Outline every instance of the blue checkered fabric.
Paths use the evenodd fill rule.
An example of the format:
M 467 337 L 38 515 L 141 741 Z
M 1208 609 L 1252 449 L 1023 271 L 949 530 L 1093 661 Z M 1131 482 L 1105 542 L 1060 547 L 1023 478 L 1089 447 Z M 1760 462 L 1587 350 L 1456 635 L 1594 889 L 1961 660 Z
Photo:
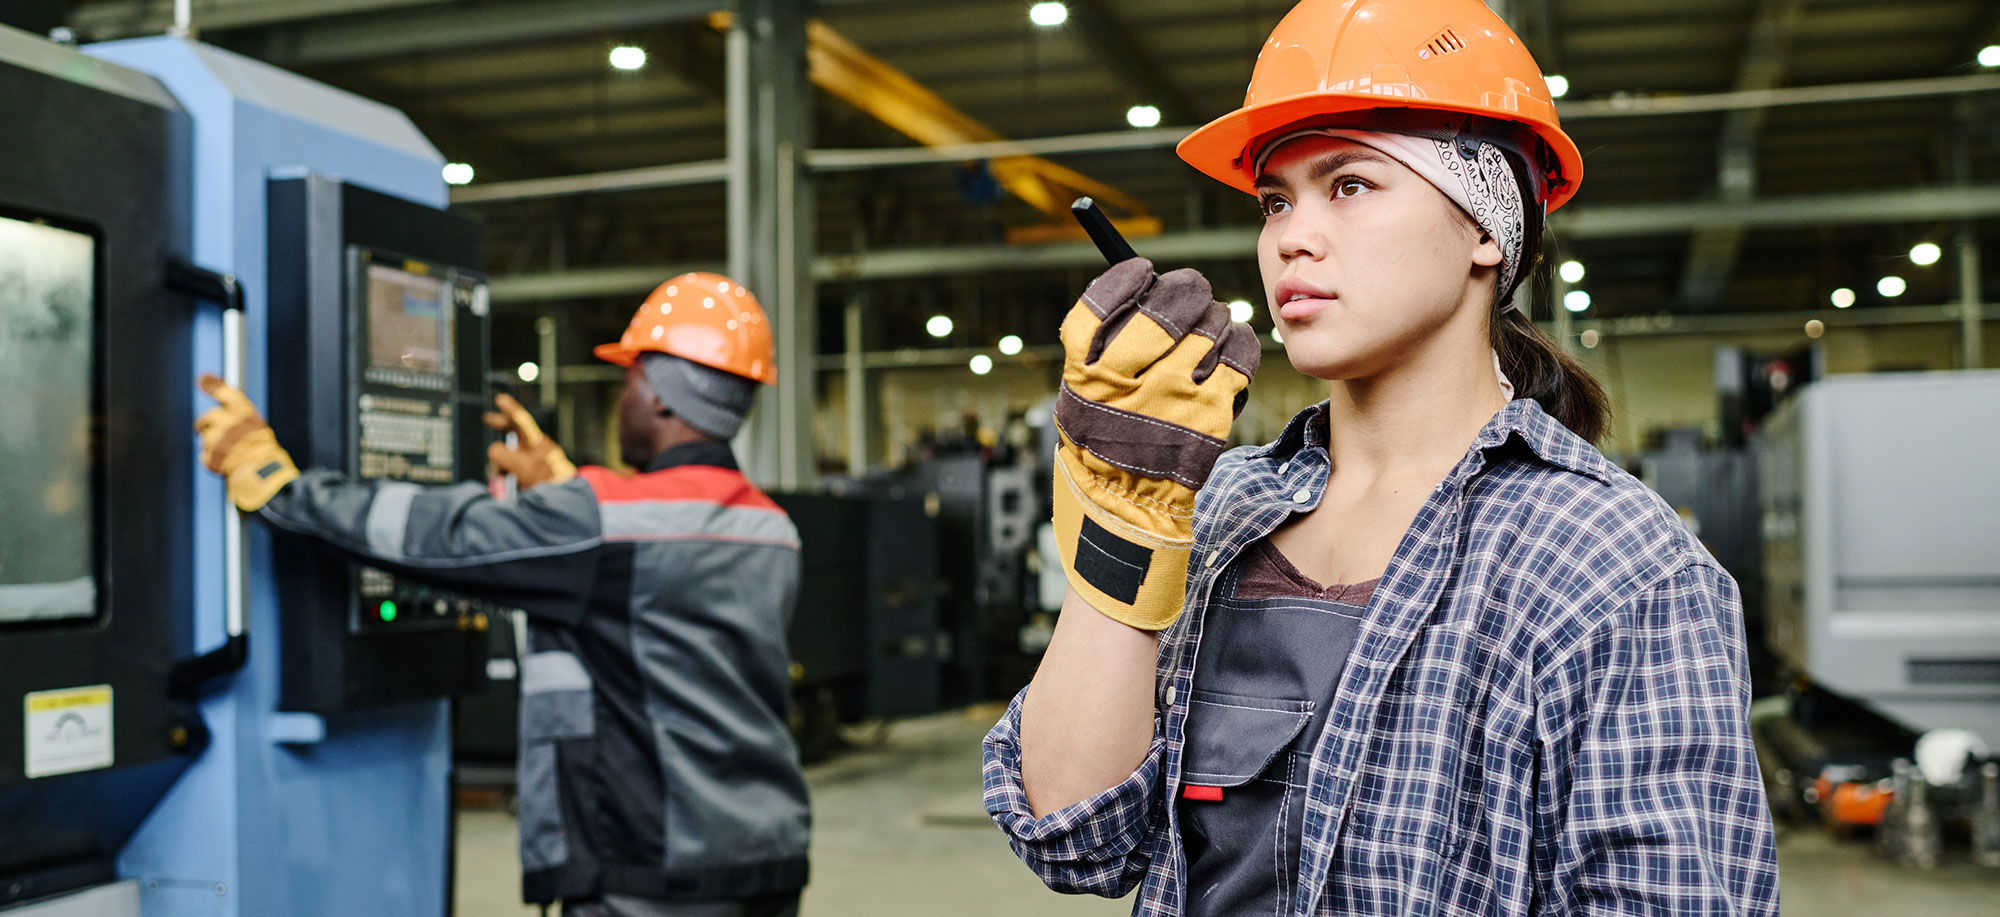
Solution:
M 1422 507 L 1378 587 L 1310 764 L 1295 915 L 1777 915 L 1778 883 L 1774 838 L 1748 724 L 1749 684 L 1737 587 L 1663 501 L 1525 398 L 1503 408 Z M 1300 413 L 1275 443 L 1226 453 L 1200 496 L 1185 614 L 1161 636 L 1155 738 L 1147 758 L 1126 782 L 1037 820 L 1026 801 L 1019 770 L 1019 696 L 985 741 L 985 805 L 1019 856 L 1055 890 L 1117 897 L 1139 888 L 1135 915 L 1182 914 L 1187 875 L 1176 806 L 1190 694 L 1205 612 L 1214 582 L 1243 549 L 1317 502 L 1329 476 L 1323 404 Z

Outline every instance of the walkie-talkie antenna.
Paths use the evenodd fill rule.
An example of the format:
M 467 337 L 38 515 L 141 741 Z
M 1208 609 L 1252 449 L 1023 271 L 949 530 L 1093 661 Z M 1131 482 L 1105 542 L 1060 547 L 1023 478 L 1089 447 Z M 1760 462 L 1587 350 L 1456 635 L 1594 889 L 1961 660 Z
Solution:
M 1112 222 L 1090 197 L 1077 198 L 1071 207 L 1073 215 L 1109 263 L 1114 266 L 1138 255 L 1117 230 Z

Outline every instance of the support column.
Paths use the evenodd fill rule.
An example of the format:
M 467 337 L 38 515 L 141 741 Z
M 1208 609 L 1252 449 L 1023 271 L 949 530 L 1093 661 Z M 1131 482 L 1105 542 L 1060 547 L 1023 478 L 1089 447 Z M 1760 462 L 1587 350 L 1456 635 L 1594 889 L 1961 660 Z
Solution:
M 867 474 L 870 458 L 868 436 L 863 330 L 863 295 L 857 287 L 845 308 L 844 349 L 843 363 L 846 400 L 846 438 L 848 457 L 848 474 L 858 479 Z
M 779 380 L 775 389 L 764 390 L 736 445 L 747 474 L 761 486 L 781 490 L 809 489 L 814 481 L 811 429 L 815 376 L 812 361 L 816 351 L 815 298 L 811 275 L 813 211 L 809 175 L 802 170 L 801 153 L 811 143 L 811 93 L 806 64 L 806 0 L 736 0 L 734 21 L 726 39 L 728 262 L 731 275 L 747 285 L 765 306 L 773 327 Z
M 1958 296 L 1961 308 L 1961 369 L 1978 370 L 1983 362 L 1983 304 L 1980 260 L 1975 222 L 1969 219 L 1961 222 L 1957 236 Z M 1972 182 L 1973 131 L 1980 113 L 1970 97 L 1958 100 L 1954 106 L 1955 132 L 1950 149 L 1953 180 L 1962 187 Z
M 537 339 L 537 352 L 539 363 L 538 385 L 539 405 L 544 411 L 553 410 L 558 396 L 559 359 L 557 323 L 553 316 L 544 315 L 535 319 L 534 328 Z
M 1983 361 L 1983 299 L 1981 293 L 1981 267 L 1979 251 L 1974 223 L 1967 221 L 1960 225 L 1957 241 L 1959 274 L 1959 300 L 1961 304 L 1961 335 L 1962 355 L 1960 364 L 1962 369 L 1973 370 L 1981 368 Z

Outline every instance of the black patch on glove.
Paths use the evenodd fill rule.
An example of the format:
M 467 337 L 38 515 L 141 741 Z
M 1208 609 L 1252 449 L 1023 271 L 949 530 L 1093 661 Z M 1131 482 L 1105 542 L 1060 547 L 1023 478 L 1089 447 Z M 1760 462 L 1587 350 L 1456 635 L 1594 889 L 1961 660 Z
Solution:
M 1086 515 L 1083 521 L 1074 556 L 1074 568 L 1085 581 L 1109 597 L 1128 604 L 1135 601 L 1152 559 L 1152 550 L 1114 535 Z

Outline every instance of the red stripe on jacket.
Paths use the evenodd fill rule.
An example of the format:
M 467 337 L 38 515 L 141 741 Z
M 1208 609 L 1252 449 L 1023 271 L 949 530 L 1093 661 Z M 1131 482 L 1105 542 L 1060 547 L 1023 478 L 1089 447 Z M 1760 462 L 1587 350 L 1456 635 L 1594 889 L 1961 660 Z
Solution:
M 627 475 L 603 467 L 591 466 L 580 469 L 579 474 L 590 486 L 600 503 L 649 502 L 707 502 L 724 506 L 782 512 L 778 505 L 746 478 L 740 471 L 705 465 L 682 465 L 653 472 Z

